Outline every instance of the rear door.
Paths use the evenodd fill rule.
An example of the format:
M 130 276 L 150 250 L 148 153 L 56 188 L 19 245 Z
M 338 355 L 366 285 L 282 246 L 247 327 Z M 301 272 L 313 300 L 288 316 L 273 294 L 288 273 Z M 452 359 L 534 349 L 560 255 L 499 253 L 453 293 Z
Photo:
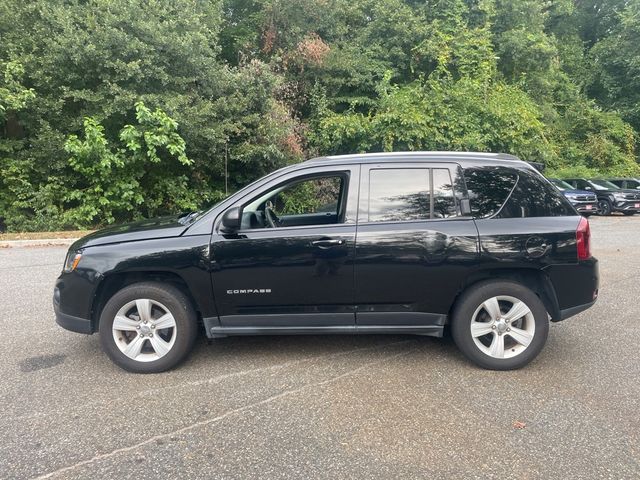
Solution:
M 453 163 L 382 163 L 362 166 L 356 249 L 355 279 L 356 323 L 360 326 L 391 325 L 395 326 L 430 325 L 439 326 L 444 324 L 451 303 L 470 266 L 477 258 L 477 231 L 472 218 L 461 216 L 459 200 L 464 193 L 464 183 L 460 167 Z

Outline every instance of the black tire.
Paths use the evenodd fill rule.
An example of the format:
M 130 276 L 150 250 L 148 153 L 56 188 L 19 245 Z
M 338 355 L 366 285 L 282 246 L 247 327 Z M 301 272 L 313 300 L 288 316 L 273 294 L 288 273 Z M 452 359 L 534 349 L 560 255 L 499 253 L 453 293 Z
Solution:
M 632 216 L 636 214 L 636 212 L 634 211 L 626 211 L 622 212 L 624 215 L 628 216 Z
M 159 373 L 175 367 L 190 353 L 197 335 L 197 318 L 191 302 L 180 290 L 170 285 L 153 282 L 144 282 L 130 285 L 120 290 L 111 297 L 101 312 L 99 329 L 102 348 L 115 364 L 127 371 L 137 373 Z M 119 310 L 128 303 L 138 299 L 149 299 L 163 305 L 171 314 L 175 322 L 175 330 L 171 333 L 176 336 L 172 347 L 165 355 L 155 360 L 145 362 L 134 360 L 123 353 L 116 343 L 112 329 L 115 318 Z M 138 334 L 134 330 L 133 337 Z
M 598 215 L 602 216 L 606 216 L 611 215 L 612 211 L 612 205 L 610 201 L 605 199 L 598 201 Z
M 520 368 L 531 362 L 540 352 L 544 346 L 548 335 L 549 325 L 548 315 L 545 306 L 536 294 L 519 283 L 506 280 L 480 282 L 466 290 L 457 302 L 453 312 L 451 330 L 454 341 L 463 354 L 471 361 L 482 368 L 494 370 L 511 370 Z M 475 311 L 487 300 L 499 296 L 506 296 L 513 297 L 525 303 L 533 316 L 533 320 L 535 327 L 533 337 L 527 347 L 513 358 L 495 358 L 484 352 L 480 348 L 475 342 L 471 332 L 471 324 Z M 504 333 L 503 342 L 515 342 L 510 333 Z M 484 338 L 492 338 L 493 332 Z M 507 313 L 503 311 L 503 315 Z

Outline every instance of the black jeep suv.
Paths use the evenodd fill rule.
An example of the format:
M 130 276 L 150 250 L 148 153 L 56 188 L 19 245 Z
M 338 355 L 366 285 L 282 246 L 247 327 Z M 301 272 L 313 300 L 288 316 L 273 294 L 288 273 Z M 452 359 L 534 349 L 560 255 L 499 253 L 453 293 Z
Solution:
M 103 348 L 116 364 L 132 372 L 159 372 L 177 365 L 190 350 L 200 327 L 211 338 L 238 335 L 278 334 L 395 333 L 441 336 L 447 324 L 463 355 L 484 368 L 504 370 L 522 367 L 538 355 L 547 339 L 549 320 L 560 321 L 591 307 L 598 295 L 598 261 L 591 256 L 589 224 L 553 186 L 528 164 L 505 154 L 418 152 L 353 155 L 319 158 L 276 171 L 237 192 L 206 212 L 146 221 L 103 229 L 72 244 L 53 294 L 57 323 L 70 330 L 88 334 L 99 331 Z

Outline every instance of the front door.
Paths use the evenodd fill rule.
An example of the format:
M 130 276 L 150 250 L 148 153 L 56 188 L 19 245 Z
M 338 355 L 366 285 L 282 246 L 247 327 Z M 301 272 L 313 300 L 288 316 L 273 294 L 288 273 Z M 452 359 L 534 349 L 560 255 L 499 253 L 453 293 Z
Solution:
M 460 168 L 455 164 L 388 164 L 368 165 L 362 168 L 355 271 L 357 320 L 358 327 L 372 328 L 377 325 L 412 326 L 440 328 L 444 323 L 453 299 L 473 263 L 478 260 L 477 230 L 471 217 L 461 215 L 459 198 L 465 190 Z
M 235 234 L 229 236 L 215 231 L 211 242 L 213 266 L 212 280 L 222 328 L 253 328 L 300 329 L 333 326 L 353 327 L 355 320 L 353 304 L 354 298 L 354 262 L 359 166 L 310 168 L 277 178 L 259 191 L 233 205 L 242 207 L 242 228 Z

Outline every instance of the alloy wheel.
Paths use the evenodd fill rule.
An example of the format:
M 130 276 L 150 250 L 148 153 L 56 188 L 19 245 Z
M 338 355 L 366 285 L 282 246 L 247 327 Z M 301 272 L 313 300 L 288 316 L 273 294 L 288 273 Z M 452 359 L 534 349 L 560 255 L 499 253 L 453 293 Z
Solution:
M 137 299 L 127 303 L 118 310 L 113 322 L 112 331 L 114 340 L 120 351 L 128 357 L 139 362 L 151 362 L 163 357 L 171 350 L 176 340 L 177 330 L 176 322 L 170 311 L 162 303 L 149 299 Z
M 603 216 L 608 215 L 611 213 L 611 206 L 609 202 L 605 200 L 602 200 L 598 202 L 598 209 L 599 209 L 598 213 Z
M 478 349 L 488 356 L 499 359 L 513 358 L 526 350 L 533 340 L 535 333 L 535 321 L 534 316 L 530 309 L 523 301 L 511 296 L 495 296 L 484 301 L 474 312 L 470 326 L 472 338 Z

